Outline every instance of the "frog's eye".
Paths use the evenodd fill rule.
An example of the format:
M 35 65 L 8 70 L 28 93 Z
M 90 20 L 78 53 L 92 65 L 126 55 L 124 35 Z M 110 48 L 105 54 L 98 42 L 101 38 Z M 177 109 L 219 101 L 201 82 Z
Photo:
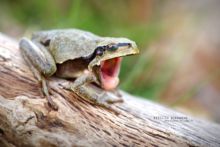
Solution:
M 112 45 L 108 47 L 107 50 L 112 51 L 116 51 L 118 48 L 118 46 L 116 45 Z
M 100 46 L 101 47 L 97 47 L 95 51 L 95 54 L 99 56 L 102 56 L 104 54 L 105 48 Z

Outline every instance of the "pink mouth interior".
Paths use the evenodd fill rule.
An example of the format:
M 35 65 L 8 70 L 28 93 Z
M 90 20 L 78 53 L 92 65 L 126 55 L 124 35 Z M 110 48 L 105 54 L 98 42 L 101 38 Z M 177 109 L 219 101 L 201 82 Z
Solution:
M 119 80 L 118 76 L 120 71 L 121 59 L 122 58 L 119 57 L 111 59 L 103 61 L 102 61 L 100 69 L 100 75 L 101 83 L 102 87 L 106 90 L 111 90 L 117 87 L 117 86 L 119 82 Z

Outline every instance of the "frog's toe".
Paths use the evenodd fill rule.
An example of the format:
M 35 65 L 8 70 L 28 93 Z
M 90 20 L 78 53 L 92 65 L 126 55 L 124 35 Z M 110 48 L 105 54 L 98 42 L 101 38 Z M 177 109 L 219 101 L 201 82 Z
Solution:
M 122 103 L 125 101 L 121 98 L 117 98 L 119 99 L 109 99 L 105 101 L 109 104 Z
M 71 91 L 75 91 L 76 87 L 72 85 L 68 84 L 64 84 L 66 85 L 61 85 L 63 89 Z
M 57 104 L 53 102 L 53 103 L 48 102 L 48 104 L 53 110 L 57 111 L 59 108 Z
M 47 97 L 46 95 L 48 105 L 49 107 L 56 111 L 59 109 L 58 105 L 53 101 L 49 95 Z
M 103 93 L 102 97 L 105 101 L 106 103 L 111 104 L 118 103 L 122 103 L 123 101 L 123 100 L 122 96 L 119 96 L 113 93 L 109 92 L 104 92 L 104 95 Z

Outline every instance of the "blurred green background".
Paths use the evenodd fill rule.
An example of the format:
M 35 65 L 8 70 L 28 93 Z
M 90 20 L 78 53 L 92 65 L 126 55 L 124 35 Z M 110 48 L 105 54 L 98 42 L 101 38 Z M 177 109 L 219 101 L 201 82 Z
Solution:
M 20 0 L 5 0 L 1 5 L 1 9 L 6 13 L 20 25 L 30 31 L 46 29 L 65 28 L 78 28 L 90 31 L 101 36 L 123 36 L 136 41 L 142 52 L 145 47 L 159 35 L 162 28 L 160 24 L 152 18 L 149 18 L 147 12 L 146 14 L 142 13 L 145 9 L 148 9 L 150 3 L 146 0 L 146 5 L 139 4 L 136 2 L 124 0 L 114 1 L 108 1 L 92 0 L 88 1 L 84 0 L 44 0 L 42 1 L 38 0 L 34 1 Z M 136 82 L 139 76 L 142 76 L 143 69 L 150 65 L 145 61 L 145 57 L 140 56 L 124 58 L 120 76 L 121 82 L 121 88 L 131 93 L 150 98 L 156 98 L 156 93 L 158 93 L 162 83 L 150 83 L 146 82 L 140 83 Z M 149 90 L 144 90 L 146 86 Z
M 31 32 L 39 30 L 43 30 L 61 28 L 77 28 L 89 31 L 102 36 L 125 37 L 132 39 L 138 44 L 140 51 L 139 55 L 124 58 L 120 76 L 121 81 L 120 88 L 132 94 L 168 104 L 172 106 L 182 106 L 193 111 L 203 115 L 213 118 L 220 122 L 219 108 L 220 102 L 220 80 L 219 67 L 220 63 L 219 58 L 220 54 L 218 50 L 220 41 L 219 20 L 218 16 L 219 12 L 219 0 L 201 0 L 189 1 L 171 0 L 167 1 L 153 0 L 70 0 L 0 0 L 0 28 L 1 32 L 18 39 L 23 36 L 30 36 Z

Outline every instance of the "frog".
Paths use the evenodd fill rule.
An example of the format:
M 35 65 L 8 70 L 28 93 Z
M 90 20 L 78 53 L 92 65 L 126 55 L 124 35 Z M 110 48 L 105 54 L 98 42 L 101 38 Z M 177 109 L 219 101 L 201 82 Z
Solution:
M 47 104 L 54 110 L 58 110 L 58 106 L 50 96 L 48 84 L 48 78 L 54 76 L 65 79 L 75 79 L 66 86 L 63 88 L 73 91 L 77 95 L 94 101 L 98 104 L 106 105 L 106 101 L 111 101 L 111 97 L 104 100 L 98 97 L 93 94 L 83 86 L 89 83 L 93 83 L 100 87 L 104 92 L 116 90 L 119 83 L 119 77 L 121 62 L 123 57 L 138 54 L 139 50 L 135 42 L 129 39 L 122 37 L 103 37 L 87 31 L 72 28 L 70 29 L 64 29 L 46 30 L 35 32 L 33 33 L 31 38 L 23 37 L 19 42 L 19 47 L 22 55 L 28 66 L 36 78 L 41 84 L 42 91 L 47 100 Z

